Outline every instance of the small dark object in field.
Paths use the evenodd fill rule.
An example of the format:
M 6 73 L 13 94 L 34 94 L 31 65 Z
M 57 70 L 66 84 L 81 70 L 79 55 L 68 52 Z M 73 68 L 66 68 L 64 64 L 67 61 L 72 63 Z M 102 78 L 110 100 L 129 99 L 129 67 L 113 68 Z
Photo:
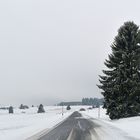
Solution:
M 44 108 L 42 104 L 40 104 L 38 108 L 38 112 L 36 113 L 44 113 L 45 112 Z
M 90 107 L 87 109 L 91 110 L 94 108 Z
M 71 109 L 70 105 L 68 105 L 66 109 L 69 110 Z
M 9 108 L 9 114 L 13 114 L 14 113 L 13 108 L 11 105 Z
M 85 109 L 83 108 L 81 108 L 80 111 L 85 111 Z

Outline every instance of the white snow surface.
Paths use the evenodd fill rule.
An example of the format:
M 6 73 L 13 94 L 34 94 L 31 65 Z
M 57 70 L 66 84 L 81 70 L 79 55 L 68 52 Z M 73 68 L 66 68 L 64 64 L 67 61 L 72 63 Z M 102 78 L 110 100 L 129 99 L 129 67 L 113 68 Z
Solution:
M 64 109 L 64 114 L 62 117 L 62 107 L 54 106 L 46 106 L 45 109 L 46 112 L 44 113 L 37 113 L 37 107 L 31 107 L 33 108 L 22 110 L 24 109 L 14 109 L 14 114 L 8 114 L 8 111 L 6 110 L 0 110 L 0 140 L 24 140 L 31 136 L 36 134 L 45 129 L 48 130 L 53 127 L 57 124 L 59 123 L 69 116 L 72 112 L 72 110 L 70 111 L 66 111 L 66 109 Z
M 101 108 L 100 109 L 100 118 L 99 115 L 99 109 L 97 108 L 90 110 L 89 111 L 88 106 L 72 106 L 70 111 L 67 111 L 65 106 L 64 109 L 64 114 L 62 117 L 62 107 L 58 106 L 46 106 L 45 109 L 46 113 L 38 114 L 37 111 L 37 107 L 31 107 L 33 108 L 23 110 L 14 108 L 14 114 L 8 114 L 8 110 L 0 110 L 0 140 L 25 140 L 38 133 L 44 130 L 48 131 L 53 128 L 53 127 L 59 123 L 60 123 L 75 111 L 81 109 L 79 108 L 84 108 L 87 110 L 85 111 L 81 111 L 84 117 L 91 118 L 93 118 L 93 123 L 94 123 L 103 127 L 101 129 L 97 127 L 95 130 L 99 132 L 102 137 L 103 140 L 111 140 L 113 139 L 109 139 L 108 134 L 114 135 L 113 140 L 124 140 L 126 139 L 120 136 L 131 137 L 138 139 L 140 139 L 140 117 L 135 117 L 127 118 L 116 120 L 110 120 L 108 116 L 106 114 L 106 110 Z
M 123 135 L 127 138 L 140 140 L 140 117 L 135 117 L 125 118 L 117 120 L 110 120 L 108 115 L 106 115 L 106 110 L 102 108 L 100 108 L 100 110 L 97 108 L 92 110 L 88 110 L 84 112 L 83 111 L 83 115 L 85 115 L 89 117 L 94 118 L 93 121 L 94 122 L 104 127 L 105 128 L 106 126 L 106 130 L 104 130 L 104 131 L 108 130 L 107 131 L 113 135 L 113 134 L 114 132 L 122 133 L 120 134 Z M 119 139 L 120 140 L 120 139 L 116 133 L 115 136 L 116 135 L 116 139 L 117 140 L 119 138 Z M 105 137 L 104 135 L 104 140 L 109 140 L 108 138 L 106 139 L 105 138 Z M 113 129 L 114 129 L 116 130 L 113 131 Z M 114 140 L 115 138 L 113 139 Z

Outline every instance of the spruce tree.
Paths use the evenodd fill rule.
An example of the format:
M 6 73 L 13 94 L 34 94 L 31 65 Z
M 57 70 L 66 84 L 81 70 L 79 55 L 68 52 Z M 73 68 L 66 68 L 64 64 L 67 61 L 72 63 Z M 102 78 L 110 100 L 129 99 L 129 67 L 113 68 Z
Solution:
M 66 109 L 69 110 L 71 109 L 70 105 L 68 105 Z
M 13 108 L 11 105 L 9 108 L 9 114 L 13 114 L 14 113 Z
M 125 117 L 134 116 L 138 115 L 140 112 L 140 59 L 140 40 L 139 27 L 135 24 L 132 22 L 125 22 L 123 26 L 122 25 L 118 31 L 118 35 L 115 37 L 114 41 L 111 46 L 112 50 L 112 52 L 105 61 L 104 65 L 105 64 L 107 68 L 106 70 L 103 70 L 104 75 L 100 76 L 100 80 L 99 80 L 101 84 L 97 86 L 103 91 L 102 94 L 103 95 L 105 100 L 104 107 L 105 108 L 107 109 L 107 113 L 111 119 L 117 119 Z
M 44 108 L 42 104 L 40 104 L 38 108 L 38 112 L 36 113 L 44 113 L 45 112 Z

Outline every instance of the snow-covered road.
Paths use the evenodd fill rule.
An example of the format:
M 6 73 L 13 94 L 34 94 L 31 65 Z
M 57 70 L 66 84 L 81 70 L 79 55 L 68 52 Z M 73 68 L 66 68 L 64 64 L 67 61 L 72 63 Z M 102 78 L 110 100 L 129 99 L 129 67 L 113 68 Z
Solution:
M 129 137 L 123 132 L 116 128 L 97 119 L 94 119 L 88 116 L 81 112 L 82 113 L 80 113 L 76 111 L 69 117 L 64 121 L 55 127 L 55 128 L 48 132 L 49 131 L 44 132 L 44 134 L 42 133 L 39 138 L 35 136 L 27 140 L 136 140 L 135 138 Z

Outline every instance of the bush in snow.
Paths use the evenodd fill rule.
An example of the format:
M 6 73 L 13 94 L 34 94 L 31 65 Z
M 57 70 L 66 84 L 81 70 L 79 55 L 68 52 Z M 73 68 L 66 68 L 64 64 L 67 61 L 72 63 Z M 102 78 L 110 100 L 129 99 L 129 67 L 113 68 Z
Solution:
M 19 108 L 22 109 L 27 109 L 30 108 L 26 105 L 21 104 Z
M 40 104 L 38 108 L 38 112 L 36 113 L 44 113 L 45 112 L 44 108 L 42 104 Z
M 103 70 L 104 75 L 100 77 L 100 82 L 102 84 L 97 86 L 104 91 L 101 93 L 103 94 L 105 101 L 104 107 L 107 109 L 107 113 L 110 117 L 112 119 L 118 119 L 124 117 L 135 116 L 139 114 L 140 112 L 140 34 L 139 27 L 135 24 L 132 22 L 125 22 L 123 26 L 122 25 L 118 31 L 118 35 L 116 36 L 114 41 L 111 46 L 112 50 L 112 54 L 110 54 L 108 59 L 104 63 L 108 69 L 107 70 Z
M 71 109 L 70 105 L 68 105 L 66 109 L 69 110 Z
M 9 113 L 12 114 L 14 113 L 13 108 L 11 105 L 9 108 Z

